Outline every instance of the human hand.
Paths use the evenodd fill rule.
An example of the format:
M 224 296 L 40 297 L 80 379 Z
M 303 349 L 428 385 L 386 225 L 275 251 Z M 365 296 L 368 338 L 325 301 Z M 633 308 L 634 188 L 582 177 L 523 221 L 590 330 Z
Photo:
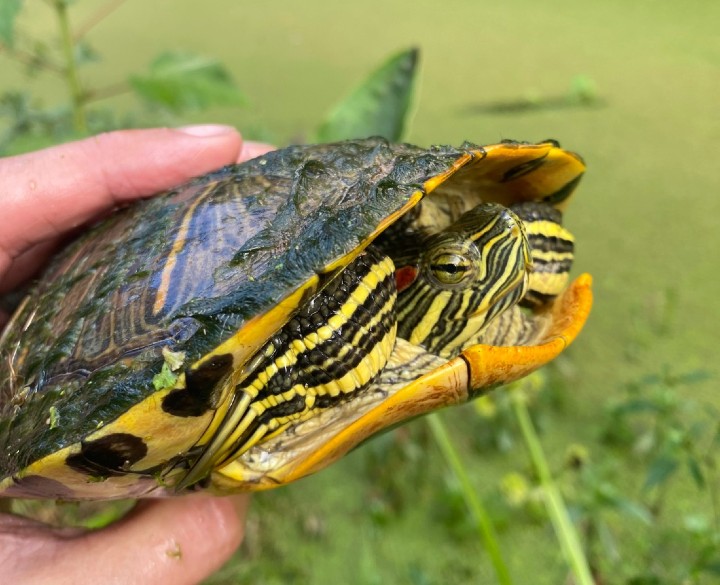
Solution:
M 267 145 L 243 141 L 234 129 L 222 126 L 197 126 L 178 129 L 129 130 L 110 133 L 24 155 L 0 159 L 0 294 L 13 290 L 37 273 L 68 233 L 120 205 L 154 194 L 231 162 L 247 160 L 272 149 Z M 0 514 L 0 583 L 32 583 L 194 584 L 211 574 L 227 560 L 243 539 L 243 524 L 249 497 L 243 495 L 220 499 L 202 495 L 143 502 L 122 520 L 100 531 L 55 528 L 14 515 Z M 9 317 L 0 311 L 0 329 Z

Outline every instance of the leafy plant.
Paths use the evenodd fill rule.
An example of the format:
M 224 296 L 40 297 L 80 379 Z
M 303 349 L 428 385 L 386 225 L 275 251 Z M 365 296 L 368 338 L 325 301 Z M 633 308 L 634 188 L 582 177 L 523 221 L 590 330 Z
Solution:
M 226 67 L 214 58 L 185 51 L 165 51 L 153 59 L 144 72 L 138 72 L 104 87 L 93 87 L 85 83 L 81 74 L 84 66 L 103 58 L 87 40 L 87 34 L 122 4 L 122 0 L 111 0 L 77 27 L 73 27 L 70 12 L 72 0 L 47 0 L 47 6 L 54 11 L 57 28 L 56 39 L 40 42 L 15 29 L 17 18 L 26 4 L 21 0 L 0 0 L 0 53 L 24 65 L 27 76 L 44 75 L 56 77 L 66 88 L 67 101 L 56 104 L 38 103 L 24 90 L 9 90 L 0 95 L 0 118 L 6 122 L 0 129 L 0 153 L 22 151 L 98 132 L 122 127 L 145 126 L 151 121 L 177 125 L 186 114 L 216 106 L 248 107 L 251 101 L 239 90 Z M 386 61 L 357 89 L 337 105 L 315 131 L 310 133 L 312 139 L 322 141 L 379 135 L 396 141 L 404 132 L 409 116 L 418 62 L 418 49 L 408 49 L 394 55 Z M 119 116 L 112 108 L 101 106 L 103 99 L 129 93 L 136 98 L 136 108 L 125 116 Z
M 6 121 L 0 140 L 0 152 L 24 150 L 114 128 L 145 125 L 150 116 L 171 123 L 187 113 L 218 105 L 241 107 L 249 101 L 236 86 L 225 66 L 213 58 L 185 52 L 165 52 L 155 58 L 144 73 L 138 73 L 104 87 L 93 87 L 86 84 L 81 74 L 87 64 L 100 60 L 101 56 L 87 40 L 87 34 L 122 4 L 122 0 L 111 0 L 77 27 L 73 27 L 70 11 L 72 0 L 47 0 L 46 4 L 55 14 L 56 36 L 48 41 L 39 41 L 16 29 L 17 18 L 26 4 L 20 0 L 0 0 L 0 52 L 23 65 L 28 76 L 43 75 L 55 77 L 66 89 L 67 101 L 56 104 L 37 104 L 25 90 L 9 90 L 0 96 L 0 114 Z M 130 115 L 120 117 L 111 109 L 100 105 L 103 99 L 123 94 L 133 94 L 139 106 Z
M 623 510 L 643 510 L 641 515 L 648 530 L 658 534 L 658 526 L 663 526 L 666 515 L 677 513 L 669 507 L 674 490 L 682 486 L 694 486 L 698 497 L 707 498 L 706 513 L 697 512 L 687 515 L 682 522 L 670 521 L 672 528 L 661 532 L 667 539 L 686 545 L 692 543 L 690 550 L 673 558 L 671 567 L 658 560 L 657 549 L 663 546 L 661 539 L 650 539 L 646 554 L 647 567 L 655 568 L 647 572 L 661 583 L 675 582 L 667 577 L 671 571 L 692 583 L 704 573 L 720 575 L 720 557 L 717 546 L 720 541 L 720 504 L 717 491 L 717 450 L 720 445 L 720 424 L 717 410 L 710 404 L 701 403 L 689 397 L 691 387 L 707 378 L 706 372 L 694 371 L 678 374 L 667 371 L 644 377 L 628 385 L 626 398 L 609 405 L 601 439 L 632 465 L 640 465 L 644 475 L 635 503 L 623 498 Z

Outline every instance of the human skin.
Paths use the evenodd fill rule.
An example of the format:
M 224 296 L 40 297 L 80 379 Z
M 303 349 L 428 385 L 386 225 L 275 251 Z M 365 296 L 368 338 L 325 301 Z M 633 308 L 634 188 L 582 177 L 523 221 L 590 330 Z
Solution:
M 154 194 L 226 164 L 247 160 L 271 150 L 271 146 L 244 141 L 236 130 L 227 126 L 206 125 L 172 129 L 127 130 L 109 133 L 23 155 L 0 159 L 0 295 L 20 287 L 40 271 L 50 256 L 70 234 L 117 207 Z M 92 531 L 54 527 L 9 514 L 0 514 L 0 583 L 36 584 L 93 583 L 116 584 L 194 584 L 213 573 L 229 558 L 242 541 L 248 495 L 223 498 L 195 495 L 140 503 L 125 518 L 103 529 Z M 9 316 L 0 311 L 0 330 Z

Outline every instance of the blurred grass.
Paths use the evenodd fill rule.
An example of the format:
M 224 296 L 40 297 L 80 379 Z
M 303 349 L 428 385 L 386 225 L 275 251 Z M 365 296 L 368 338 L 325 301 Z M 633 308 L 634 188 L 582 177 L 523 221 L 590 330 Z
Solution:
M 251 105 L 244 109 L 216 108 L 186 120 L 234 123 L 251 135 L 281 143 L 303 138 L 333 103 L 388 54 L 414 44 L 423 51 L 423 75 L 409 141 L 422 144 L 496 141 L 505 138 L 536 140 L 553 137 L 584 156 L 590 169 L 565 220 L 578 239 L 577 269 L 594 273 L 597 302 L 586 332 L 550 372 L 556 408 L 541 411 L 542 441 L 553 469 L 559 468 L 569 442 L 593 445 L 594 458 L 608 457 L 612 450 L 597 444 L 603 410 L 610 399 L 621 397 L 628 384 L 669 367 L 676 372 L 707 370 L 707 379 L 679 391 L 718 405 L 716 345 L 718 320 L 717 251 L 720 247 L 720 203 L 715 152 L 720 133 L 717 98 L 720 93 L 720 4 L 697 0 L 682 4 L 664 0 L 630 3 L 616 0 L 594 3 L 567 0 L 491 2 L 467 0 L 340 3 L 279 1 L 272 3 L 215 1 L 202 6 L 188 0 L 128 2 L 89 34 L 105 61 L 87 66 L 82 75 L 97 86 L 109 85 L 143 68 L 164 50 L 183 49 L 216 57 L 228 66 Z M 485 554 L 464 531 L 462 513 L 452 508 L 454 490 L 445 476 L 443 462 L 416 422 L 408 428 L 374 441 L 329 470 L 284 489 L 255 497 L 246 545 L 232 564 L 210 583 L 274 583 L 445 583 L 492 582 L 492 570 Z M 467 453 L 472 482 L 496 510 L 511 573 L 517 583 L 556 584 L 566 578 L 558 547 L 544 523 L 509 516 L 496 500 L 500 478 L 522 466 L 519 447 L 510 444 L 507 451 L 476 450 L 478 418 L 472 405 L 446 414 L 454 420 L 453 436 Z M 545 100 L 564 94 L 579 75 L 592 80 L 602 107 L 529 108 L 519 112 L 488 111 L 488 105 Z M 665 496 L 668 510 L 658 529 L 676 530 L 706 507 L 689 479 L 673 485 Z M 624 562 L 642 567 L 646 546 L 631 519 L 614 516 L 607 520 L 624 544 Z M 42 39 L 52 33 L 51 15 L 36 11 L 20 20 L 23 29 Z M 0 90 L 26 84 L 18 66 L 0 56 Z M 50 103 L 63 100 L 61 85 L 39 77 L 29 85 Z M 655 551 L 668 565 L 690 553 L 669 539 Z M 624 469 L 619 487 L 631 495 L 641 491 L 645 475 Z M 87 0 L 76 5 L 78 21 L 104 3 Z M 130 109 L 129 99 L 121 97 L 107 101 L 114 109 Z

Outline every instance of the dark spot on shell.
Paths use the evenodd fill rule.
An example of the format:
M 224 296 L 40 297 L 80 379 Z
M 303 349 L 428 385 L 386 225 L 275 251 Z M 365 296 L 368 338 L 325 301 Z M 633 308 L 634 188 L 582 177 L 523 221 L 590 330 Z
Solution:
M 186 388 L 174 390 L 163 399 L 162 407 L 165 412 L 174 416 L 185 417 L 200 416 L 216 406 L 215 401 L 217 394 L 216 390 L 231 370 L 233 362 L 232 354 L 222 354 L 214 357 L 204 363 L 196 369 L 187 369 L 186 374 Z
M 13 478 L 14 484 L 9 487 L 3 492 L 3 496 L 14 497 L 35 497 L 39 498 L 72 499 L 75 497 L 73 490 L 60 482 L 49 478 L 37 475 L 29 475 L 21 478 Z
M 82 441 L 80 453 L 69 456 L 66 460 L 66 464 L 77 471 L 93 476 L 102 477 L 124 475 L 130 466 L 144 458 L 147 453 L 147 446 L 141 438 L 127 433 L 114 433 L 92 441 Z

